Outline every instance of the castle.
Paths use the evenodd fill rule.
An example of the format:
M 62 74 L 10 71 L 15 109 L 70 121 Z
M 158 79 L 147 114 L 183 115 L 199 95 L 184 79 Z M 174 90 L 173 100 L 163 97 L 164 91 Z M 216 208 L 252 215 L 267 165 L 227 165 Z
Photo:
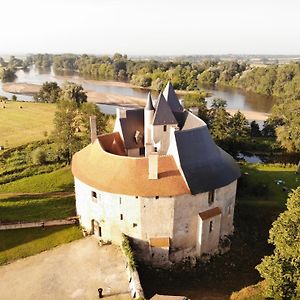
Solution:
M 237 182 L 240 172 L 233 158 L 215 144 L 205 123 L 199 118 L 183 108 L 170 82 L 154 104 L 149 93 L 145 109 L 118 109 L 113 133 L 97 136 L 95 120 L 91 118 L 91 143 L 73 156 L 72 171 L 75 180 L 76 206 L 81 225 L 88 231 L 98 236 L 103 240 L 119 244 L 122 240 L 122 233 L 132 237 L 141 258 L 154 266 L 164 266 L 174 262 L 178 262 L 187 257 L 200 257 L 204 254 L 213 254 L 218 251 L 221 239 L 232 234 L 234 229 L 233 222 Z

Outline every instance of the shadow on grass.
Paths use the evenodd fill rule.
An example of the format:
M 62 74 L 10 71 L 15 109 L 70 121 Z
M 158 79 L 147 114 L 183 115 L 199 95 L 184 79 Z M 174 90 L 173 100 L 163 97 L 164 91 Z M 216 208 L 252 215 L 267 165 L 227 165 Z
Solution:
M 39 239 L 47 237 L 54 233 L 57 233 L 73 226 L 74 225 L 64 225 L 60 226 L 46 227 L 44 229 L 40 227 L 34 228 L 15 229 L 7 230 L 0 231 L 0 241 L 1 239 L 0 248 L 0 254 L 2 250 L 3 251 L 8 250 L 17 246 L 32 242 Z

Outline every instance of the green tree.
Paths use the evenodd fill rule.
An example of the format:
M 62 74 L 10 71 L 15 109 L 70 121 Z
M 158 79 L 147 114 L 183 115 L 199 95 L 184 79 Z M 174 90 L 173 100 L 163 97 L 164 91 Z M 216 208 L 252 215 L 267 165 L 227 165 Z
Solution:
M 0 79 L 4 82 L 8 82 L 13 81 L 16 77 L 15 73 L 15 69 L 10 67 L 0 67 Z
M 245 116 L 239 111 L 238 111 L 230 118 L 229 125 L 229 135 L 232 140 L 238 142 L 240 142 L 244 140 L 248 137 L 249 137 L 250 129 L 249 124 Z
M 256 267 L 266 282 L 266 296 L 271 297 L 280 297 L 280 299 L 299 299 L 300 295 L 300 187 L 299 187 L 291 193 L 287 201 L 287 210 L 280 215 L 273 225 L 270 231 L 269 242 L 275 246 L 273 254 L 269 256 L 264 257 L 261 264 Z
M 250 131 L 251 137 L 257 137 L 261 136 L 261 132 L 259 126 L 259 125 L 255 120 L 251 122 L 250 125 L 250 129 L 251 127 Z
M 279 119 L 281 123 L 276 129 L 277 140 L 287 151 L 292 152 L 300 152 L 300 100 L 296 100 L 292 101 L 288 101 L 279 105 L 275 107 L 272 113 L 273 117 Z M 297 172 L 300 173 L 300 162 L 299 160 L 298 168 Z
M 61 155 L 70 163 L 72 157 L 75 152 L 79 150 L 81 145 L 80 138 L 78 134 L 78 130 L 80 121 L 78 117 L 78 107 L 76 102 L 71 99 L 65 98 L 61 98 L 57 103 L 57 111 L 55 112 L 54 123 L 54 129 L 53 136 L 60 150 Z
M 44 82 L 39 92 L 35 95 L 34 96 L 34 100 L 38 102 L 41 102 L 56 103 L 60 97 L 61 89 L 56 82 Z
M 77 84 L 73 82 L 66 82 L 64 85 L 62 90 L 61 93 L 62 98 L 63 98 L 75 101 L 75 102 L 77 105 L 78 108 L 82 103 L 87 102 L 87 95 L 82 86 Z

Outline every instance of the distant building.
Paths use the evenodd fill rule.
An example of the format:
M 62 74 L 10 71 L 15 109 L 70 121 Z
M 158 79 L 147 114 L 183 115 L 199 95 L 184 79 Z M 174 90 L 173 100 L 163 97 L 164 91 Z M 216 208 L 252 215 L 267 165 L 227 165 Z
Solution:
M 91 122 L 92 143 L 74 155 L 72 165 L 72 171 L 75 179 L 76 207 L 82 227 L 103 239 L 120 245 L 122 233 L 132 237 L 138 249 L 138 255 L 155 266 L 166 266 L 172 262 L 178 262 L 187 257 L 200 257 L 203 253 L 212 254 L 218 251 L 221 239 L 232 234 L 234 229 L 233 222 L 237 180 L 240 175 L 239 169 L 233 158 L 214 143 L 206 125 L 202 120 L 183 108 L 170 82 L 154 104 L 149 93 L 145 109 L 118 110 L 114 132 L 97 136 L 95 123 Z

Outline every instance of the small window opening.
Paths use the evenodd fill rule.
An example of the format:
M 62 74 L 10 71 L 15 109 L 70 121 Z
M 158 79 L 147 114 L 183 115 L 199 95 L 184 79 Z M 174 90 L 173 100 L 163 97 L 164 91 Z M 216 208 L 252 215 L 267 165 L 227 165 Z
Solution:
M 146 155 L 145 154 L 145 147 L 141 147 L 143 148 L 139 148 L 139 152 L 140 156 Z
M 209 232 L 212 232 L 213 228 L 213 221 L 210 221 L 209 226 Z
M 97 198 L 97 193 L 94 191 L 92 191 L 92 196 L 93 198 Z
M 135 223 L 133 223 L 133 227 L 137 227 L 137 224 Z
M 120 214 L 120 220 L 123 220 L 123 214 Z
M 119 199 L 119 203 L 121 206 L 122 201 L 121 200 L 121 196 Z
M 155 196 L 155 199 L 159 199 L 159 196 Z
M 167 130 L 167 125 L 164 125 L 163 127 L 163 131 L 166 132 Z
M 215 199 L 214 200 L 215 196 L 215 191 L 213 190 L 212 192 L 211 190 L 208 194 L 208 203 L 209 205 L 213 204 L 213 203 Z
M 156 146 L 155 148 L 154 146 L 154 152 L 157 152 L 158 151 Z

